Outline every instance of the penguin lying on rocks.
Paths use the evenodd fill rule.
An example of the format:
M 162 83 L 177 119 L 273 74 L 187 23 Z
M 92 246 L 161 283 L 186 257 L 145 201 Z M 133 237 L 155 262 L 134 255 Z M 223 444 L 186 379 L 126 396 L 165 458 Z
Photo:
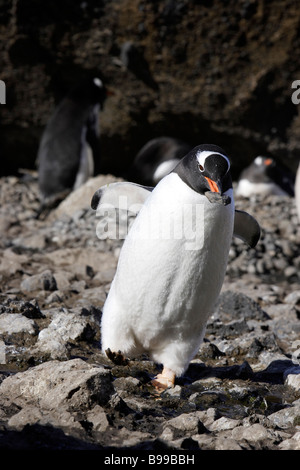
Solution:
M 56 201 L 60 202 L 70 191 L 77 188 L 91 176 L 99 171 L 99 122 L 98 118 L 99 110 L 103 105 L 106 97 L 106 91 L 101 80 L 97 78 L 84 80 L 67 95 L 58 106 L 49 120 L 44 131 L 40 142 L 37 159 L 39 188 L 43 205 L 55 205 Z
M 162 136 L 150 140 L 140 149 L 135 158 L 128 178 L 143 185 L 155 185 L 165 176 L 173 170 L 183 156 L 187 154 L 192 148 L 192 146 L 182 140 L 167 136 Z
M 239 196 L 249 197 L 253 194 L 262 194 L 266 196 L 272 194 L 277 195 L 290 196 L 294 196 L 294 187 L 295 177 L 291 171 L 283 165 L 276 162 L 273 158 L 261 156 L 257 156 L 254 160 L 251 165 L 244 169 L 241 174 L 236 189 L 236 195 Z
M 134 210 L 137 214 L 122 247 L 115 276 L 103 309 L 102 322 L 102 349 L 112 361 L 119 363 L 146 351 L 154 362 L 164 365 L 162 372 L 153 379 L 152 383 L 159 392 L 170 386 L 174 386 L 175 377 L 182 375 L 197 352 L 204 336 L 208 318 L 219 295 L 224 279 L 232 236 L 236 235 L 246 241 L 250 247 L 255 247 L 260 237 L 260 228 L 256 220 L 245 212 L 235 211 L 229 160 L 223 149 L 214 145 L 199 145 L 187 154 L 179 163 L 172 172 L 163 178 L 154 189 L 127 182 L 112 184 L 101 188 L 94 194 L 91 204 L 93 209 L 101 210 L 103 204 L 118 208 L 118 198 L 125 195 L 128 199 L 128 208 Z

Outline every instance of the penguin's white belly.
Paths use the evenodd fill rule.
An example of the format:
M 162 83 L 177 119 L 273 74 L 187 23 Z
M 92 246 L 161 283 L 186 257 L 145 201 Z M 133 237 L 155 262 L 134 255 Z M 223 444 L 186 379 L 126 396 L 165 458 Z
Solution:
M 147 351 L 154 360 L 168 366 L 178 374 L 182 373 L 199 346 L 205 331 L 206 322 L 221 289 L 226 269 L 229 249 L 232 237 L 234 212 L 233 203 L 227 206 L 210 203 L 206 197 L 198 194 L 185 185 L 176 174 L 172 173 L 161 181 L 143 207 L 132 227 L 122 249 L 116 274 L 103 310 L 102 325 L 102 349 L 120 350 L 129 355 Z
M 236 195 L 238 196 L 249 197 L 254 194 L 270 195 L 275 194 L 273 195 L 285 196 L 288 194 L 273 182 L 257 183 L 259 182 L 252 182 L 246 179 L 241 179 L 238 184 L 236 190 Z

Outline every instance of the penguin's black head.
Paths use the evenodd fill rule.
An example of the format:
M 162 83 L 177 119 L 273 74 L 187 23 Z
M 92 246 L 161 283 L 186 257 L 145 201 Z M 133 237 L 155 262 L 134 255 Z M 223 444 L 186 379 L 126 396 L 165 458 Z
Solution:
M 81 81 L 78 85 L 73 88 L 69 94 L 69 97 L 73 100 L 79 103 L 82 103 L 83 106 L 87 106 L 99 104 L 101 109 L 108 94 L 107 90 L 103 83 L 101 79 L 97 77 L 92 77 Z
M 219 200 L 232 186 L 232 182 L 230 172 L 230 162 L 224 150 L 216 145 L 203 144 L 196 147 L 189 152 L 179 163 L 173 171 L 178 174 L 181 179 L 190 187 L 198 193 L 208 195 L 207 193 L 216 193 L 215 196 L 220 195 Z M 230 201 L 230 198 L 223 196 L 223 204 L 227 205 Z M 216 197 L 209 200 L 216 202 L 219 198 Z

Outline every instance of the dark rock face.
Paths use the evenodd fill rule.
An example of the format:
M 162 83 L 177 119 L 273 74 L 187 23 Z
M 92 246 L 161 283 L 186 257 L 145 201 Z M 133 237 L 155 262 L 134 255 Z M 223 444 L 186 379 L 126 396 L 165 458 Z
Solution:
M 297 4 L 289 0 L 283 5 L 275 1 L 261 3 L 255 0 L 244 2 L 223 2 L 219 0 L 202 2 L 164 0 L 157 2 L 118 0 L 113 2 L 97 1 L 86 2 L 63 0 L 58 4 L 52 1 L 42 4 L 34 0 L 3 0 L 0 5 L 1 43 L 1 79 L 6 83 L 7 103 L 1 106 L 1 134 L 0 145 L 2 174 L 15 173 L 19 167 L 33 168 L 41 133 L 55 106 L 72 86 L 88 74 L 100 75 L 116 94 L 108 100 L 100 117 L 101 127 L 101 140 L 105 171 L 123 176 L 138 150 L 150 139 L 162 135 L 171 135 L 182 139 L 194 145 L 205 142 L 220 144 L 232 156 L 234 178 L 258 154 L 267 153 L 279 159 L 294 170 L 299 157 L 299 106 L 292 103 L 292 82 L 300 78 L 297 56 L 299 49 Z M 129 43 L 134 55 L 130 62 L 128 50 L 124 61 L 124 50 Z

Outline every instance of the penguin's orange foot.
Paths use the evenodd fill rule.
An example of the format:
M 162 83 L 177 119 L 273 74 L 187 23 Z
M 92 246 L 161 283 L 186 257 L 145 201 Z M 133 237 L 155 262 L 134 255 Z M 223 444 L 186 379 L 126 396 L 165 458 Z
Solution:
M 128 364 L 128 359 L 122 354 L 120 350 L 117 352 L 112 352 L 109 347 L 108 349 L 105 350 L 105 352 L 107 356 L 114 364 L 118 365 L 122 365 L 124 366 Z
M 170 387 L 174 388 L 175 378 L 175 373 L 169 369 L 164 368 L 161 374 L 159 374 L 151 381 L 152 385 L 156 388 L 157 391 L 162 392 L 168 388 Z

